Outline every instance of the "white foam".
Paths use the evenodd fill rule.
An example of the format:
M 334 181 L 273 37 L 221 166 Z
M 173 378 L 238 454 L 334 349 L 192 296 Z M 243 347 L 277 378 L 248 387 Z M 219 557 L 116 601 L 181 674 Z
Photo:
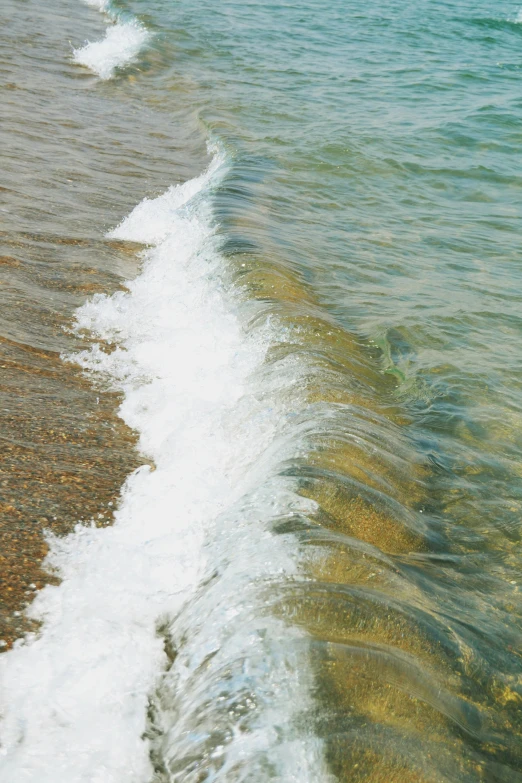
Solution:
M 136 19 L 129 21 L 118 21 L 107 29 L 105 37 L 100 41 L 87 44 L 73 51 L 73 58 L 77 63 L 85 66 L 97 74 L 101 79 L 106 80 L 112 77 L 116 69 L 128 64 L 136 57 L 151 35 Z
M 110 5 L 110 0 L 83 0 L 86 4 L 102 12 L 108 12 Z
M 232 689 L 250 688 L 259 706 L 249 732 L 232 731 L 228 741 L 212 751 L 226 760 L 213 780 L 228 783 L 246 779 L 260 753 L 279 769 L 281 781 L 326 781 L 319 742 L 280 737 L 298 712 L 309 707 L 307 656 L 288 649 L 288 643 L 300 636 L 277 620 L 252 610 L 261 600 L 257 580 L 286 577 L 298 573 L 293 550 L 271 534 L 266 522 L 273 514 L 290 513 L 309 504 L 273 475 L 273 465 L 293 451 L 285 403 L 265 398 L 259 381 L 271 327 L 247 338 L 218 283 L 222 260 L 207 209 L 207 195 L 225 163 L 217 157 L 208 172 L 152 201 L 145 199 L 111 235 L 150 243 L 141 275 L 113 297 L 96 296 L 78 311 L 78 325 L 119 346 L 110 354 L 98 346 L 76 358 L 86 367 L 98 371 L 124 394 L 121 417 L 140 434 L 140 447 L 156 467 L 144 466 L 127 479 L 113 526 L 101 529 L 82 526 L 65 539 L 50 538 L 49 566 L 56 568 L 62 581 L 39 592 L 29 613 L 43 622 L 42 633 L 0 657 L 0 778 L 11 783 L 149 783 L 153 773 L 149 740 L 144 738 L 149 698 L 157 699 L 161 738 L 157 749 L 167 761 L 191 752 L 186 743 L 201 743 L 201 733 L 190 733 L 191 721 L 203 719 L 197 707 L 223 667 L 247 658 L 248 683 L 227 682 Z M 156 626 L 166 620 L 180 655 L 165 676 L 167 658 Z M 209 686 L 194 692 L 193 679 L 203 676 L 201 662 L 214 650 L 216 659 L 208 669 Z M 228 711 L 216 697 L 210 708 Z M 281 386 L 293 383 L 292 370 Z

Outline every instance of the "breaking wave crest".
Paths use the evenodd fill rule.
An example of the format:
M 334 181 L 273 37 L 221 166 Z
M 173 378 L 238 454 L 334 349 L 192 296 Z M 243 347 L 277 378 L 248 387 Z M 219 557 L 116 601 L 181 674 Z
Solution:
M 0 660 L 3 700 L 3 779 L 44 783 L 107 782 L 200 781 L 203 767 L 214 781 L 277 780 L 326 781 L 320 741 L 297 731 L 297 718 L 311 708 L 311 673 L 301 632 L 266 610 L 264 590 L 269 583 L 300 578 L 296 556 L 283 536 L 275 536 L 270 524 L 274 517 L 309 510 L 314 502 L 296 495 L 275 468 L 295 450 L 287 393 L 296 383 L 297 366 L 275 380 L 262 369 L 267 348 L 277 337 L 277 326 L 268 322 L 247 336 L 221 281 L 223 259 L 212 223 L 211 192 L 228 164 L 217 154 L 206 173 L 152 200 L 144 199 L 110 236 L 146 244 L 141 275 L 114 296 L 97 295 L 78 311 L 77 324 L 102 341 L 72 359 L 125 394 L 120 415 L 140 435 L 140 448 L 148 463 L 128 477 L 113 526 L 104 528 L 80 526 L 66 539 L 51 539 L 48 566 L 56 570 L 62 583 L 41 590 L 29 612 L 43 623 L 41 634 L 23 640 Z
M 134 60 L 150 36 L 149 32 L 136 20 L 126 22 L 118 21 L 107 29 L 106 35 L 101 41 L 89 42 L 81 48 L 74 50 L 73 56 L 76 63 L 87 67 L 94 72 L 103 80 L 111 79 L 116 69 L 126 65 Z

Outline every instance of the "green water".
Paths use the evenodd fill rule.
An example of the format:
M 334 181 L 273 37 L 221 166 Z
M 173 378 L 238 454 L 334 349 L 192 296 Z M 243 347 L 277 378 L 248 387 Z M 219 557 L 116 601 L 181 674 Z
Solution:
M 299 598 L 304 625 L 322 641 L 386 646 L 386 653 L 404 651 L 434 670 L 464 702 L 449 709 L 426 699 L 452 726 L 443 730 L 430 712 L 387 696 L 389 677 L 379 655 L 366 666 L 367 687 L 361 687 L 351 665 L 319 663 L 324 714 L 318 725 L 328 744 L 332 770 L 347 780 L 518 780 L 522 770 L 520 707 L 522 699 L 520 534 L 522 501 L 522 265 L 520 236 L 522 101 L 520 88 L 522 27 L 516 3 L 390 1 L 369 4 L 334 2 L 133 3 L 133 10 L 158 28 L 157 48 L 165 50 L 165 63 L 154 73 L 165 89 L 186 90 L 205 131 L 225 144 L 235 163 L 227 187 L 217 194 L 218 214 L 233 263 L 283 270 L 311 293 L 324 321 L 304 329 L 302 340 L 318 373 L 316 398 L 355 406 L 337 410 L 337 421 L 321 425 L 315 442 L 321 474 L 301 465 L 288 468 L 329 516 L 324 524 L 393 554 L 400 576 L 392 577 L 389 564 L 361 577 L 352 545 L 330 543 L 329 597 Z M 372 593 L 353 599 L 362 615 L 352 628 L 352 609 L 338 615 L 333 603 L 346 600 L 345 586 L 360 582 Z M 409 538 L 368 509 L 382 508 L 383 496 L 401 505 L 391 516 L 423 539 Z M 319 311 L 295 303 L 298 294 L 274 310 L 313 320 Z M 367 485 L 376 492 L 352 519 L 344 509 Z M 358 349 L 324 338 L 332 326 L 351 333 Z M 348 476 L 360 483 L 343 495 L 339 487 Z M 382 600 L 389 613 L 380 622 L 373 616 Z M 402 692 L 420 695 L 410 680 Z

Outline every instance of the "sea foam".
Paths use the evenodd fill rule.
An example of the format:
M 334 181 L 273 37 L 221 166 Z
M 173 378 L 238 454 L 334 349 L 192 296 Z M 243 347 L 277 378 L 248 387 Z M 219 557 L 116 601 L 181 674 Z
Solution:
M 300 651 L 301 634 L 268 615 L 260 622 L 255 606 L 262 603 L 257 583 L 297 576 L 296 556 L 283 537 L 275 537 L 265 522 L 270 516 L 304 511 L 311 502 L 297 496 L 272 467 L 292 452 L 288 410 L 260 380 L 272 326 L 246 336 L 220 284 L 221 257 L 208 206 L 210 193 L 226 167 L 218 155 L 206 173 L 151 200 L 144 199 L 110 236 L 147 243 L 141 275 L 113 297 L 97 295 L 78 310 L 78 326 L 114 344 L 111 352 L 98 345 L 73 358 L 125 393 L 120 416 L 140 434 L 140 449 L 150 463 L 135 471 L 124 484 L 113 527 L 80 526 L 65 539 L 51 538 L 47 567 L 55 569 L 63 581 L 40 591 L 28 613 L 43 623 L 41 633 L 20 643 L 0 658 L 0 777 L 15 783 L 148 783 L 154 774 L 153 761 L 160 756 L 164 767 L 188 757 L 187 771 L 164 779 L 193 781 L 195 755 L 215 765 L 212 780 L 233 783 L 266 756 L 283 781 L 326 781 L 319 741 L 282 737 L 296 715 L 310 707 L 310 673 L 305 652 Z M 230 714 L 223 692 L 247 690 L 246 703 L 256 705 L 247 732 L 231 726 L 210 753 L 207 740 Z M 170 666 L 165 633 L 178 652 Z M 257 779 L 263 781 L 266 762 L 261 763 Z M 282 385 L 294 383 L 292 368 Z M 202 730 L 206 715 L 210 731 Z M 236 679 L 228 674 L 238 667 Z
M 82 47 L 74 50 L 73 55 L 74 61 L 87 67 L 98 75 L 101 79 L 106 80 L 112 77 L 116 69 L 128 64 L 136 57 L 151 35 L 136 19 L 130 21 L 118 21 L 107 29 L 106 35 L 101 41 L 89 42 Z
M 101 12 L 110 12 L 110 0 L 83 0 L 86 4 L 94 8 L 95 8 Z

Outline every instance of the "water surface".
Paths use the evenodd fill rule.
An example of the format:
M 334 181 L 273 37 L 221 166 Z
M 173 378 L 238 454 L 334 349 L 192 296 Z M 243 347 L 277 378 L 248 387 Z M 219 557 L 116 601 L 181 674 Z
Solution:
M 19 481 L 18 461 L 6 463 L 17 515 L 5 535 L 24 540 L 34 518 L 62 534 L 114 504 L 123 479 L 141 461 L 156 469 L 133 474 L 122 494 L 114 527 L 73 536 L 51 546 L 60 586 L 41 591 L 32 615 L 43 622 L 41 635 L 5 655 L 5 679 L 19 677 L 3 698 L 5 762 L 12 779 L 40 780 L 55 747 L 54 780 L 219 781 L 514 781 L 522 778 L 520 541 L 522 392 L 520 216 L 520 25 L 516 3 L 383 1 L 364 8 L 356 2 L 220 3 L 150 0 L 92 8 L 55 1 L 44 9 L 29 1 L 15 10 L 5 31 L 8 79 L 6 137 L 6 270 L 2 333 L 19 364 L 9 380 L 9 434 L 28 421 L 23 451 L 34 491 Z M 52 437 L 64 425 L 82 436 L 75 448 L 54 445 Z M 20 582 L 36 582 L 14 546 L 12 561 Z M 85 633 L 83 654 L 69 641 L 79 621 Z M 86 39 L 105 44 L 78 55 Z M 40 426 L 47 474 L 41 475 Z M 129 25 L 148 34 L 128 39 Z M 20 715 L 31 729 L 21 736 Z M 37 535 L 38 564 L 45 551 Z M 65 483 L 71 502 L 56 489 Z

